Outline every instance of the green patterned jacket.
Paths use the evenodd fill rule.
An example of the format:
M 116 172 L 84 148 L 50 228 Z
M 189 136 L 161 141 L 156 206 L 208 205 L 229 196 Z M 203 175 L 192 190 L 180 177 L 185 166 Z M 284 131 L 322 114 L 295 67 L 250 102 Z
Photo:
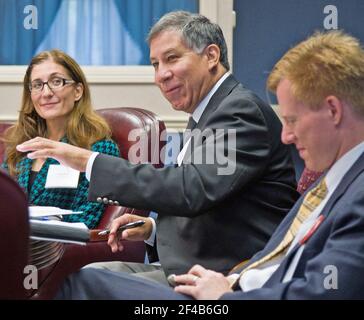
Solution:
M 88 193 L 89 183 L 85 176 L 85 173 L 80 173 L 78 187 L 74 189 L 66 188 L 53 188 L 45 189 L 45 184 L 47 176 L 49 165 L 54 164 L 59 164 L 59 162 L 51 158 L 47 158 L 41 169 L 38 173 L 30 190 L 28 186 L 32 165 L 32 160 L 25 157 L 16 165 L 20 172 L 17 178 L 18 182 L 28 196 L 30 205 L 43 206 L 53 206 L 76 211 L 82 211 L 82 214 L 67 215 L 63 217 L 63 221 L 74 222 L 83 222 L 91 229 L 96 227 L 102 216 L 105 206 L 102 204 L 88 201 Z M 98 152 L 114 156 L 120 156 L 119 150 L 116 144 L 111 140 L 102 140 L 93 144 L 91 148 L 92 151 Z M 6 160 L 1 166 L 7 170 Z M 60 140 L 67 143 L 67 138 Z

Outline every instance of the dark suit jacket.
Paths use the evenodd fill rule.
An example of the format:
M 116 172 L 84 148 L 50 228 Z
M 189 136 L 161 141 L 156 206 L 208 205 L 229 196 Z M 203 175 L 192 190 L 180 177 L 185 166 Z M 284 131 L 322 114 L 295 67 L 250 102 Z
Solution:
M 344 177 L 322 211 L 324 219 L 316 231 L 308 240 L 291 281 L 285 283 L 281 283 L 291 261 L 299 246 L 298 244 L 283 261 L 281 265 L 263 287 L 263 288 L 246 292 L 238 291 L 224 295 L 222 299 L 364 299 L 364 187 L 364 153 Z M 303 195 L 276 231 L 263 251 L 255 255 L 251 262 L 252 263 L 273 250 L 282 239 L 296 215 L 304 197 Z M 329 288 L 337 281 L 337 289 Z
M 289 150 L 280 140 L 281 124 L 273 109 L 236 81 L 233 76 L 229 76 L 214 94 L 199 121 L 197 128 L 214 130 L 225 129 L 223 139 L 228 136 L 227 128 L 236 131 L 236 148 L 231 146 L 229 151 L 236 150 L 236 169 L 231 175 L 219 175 L 217 171 L 223 167 L 216 164 L 206 164 L 186 163 L 179 167 L 168 167 L 157 169 L 148 164 L 134 165 L 125 160 L 103 155 L 97 156 L 92 169 L 89 199 L 95 201 L 98 196 L 118 201 L 123 206 L 152 210 L 159 213 L 157 221 L 157 241 L 159 258 L 166 274 L 175 273 L 184 273 L 194 264 L 199 263 L 208 268 L 225 273 L 243 258 L 248 258 L 264 247 L 270 236 L 297 199 L 295 176 Z M 203 154 L 206 150 L 206 140 L 202 139 L 202 144 L 193 147 L 192 154 Z M 226 142 L 225 148 L 226 154 L 229 147 Z

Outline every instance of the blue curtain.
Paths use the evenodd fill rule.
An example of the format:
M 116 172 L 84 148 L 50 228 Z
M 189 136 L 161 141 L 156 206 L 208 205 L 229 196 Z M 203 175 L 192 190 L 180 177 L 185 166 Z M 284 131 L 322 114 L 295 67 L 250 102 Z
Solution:
M 121 17 L 130 33 L 131 37 L 138 43 L 140 44 L 143 56 L 139 64 L 150 65 L 149 54 L 149 49 L 145 40 L 152 25 L 163 15 L 168 12 L 176 10 L 183 10 L 191 12 L 198 12 L 199 9 L 198 4 L 198 0 L 114 0 L 117 6 Z
M 36 49 L 44 37 L 52 23 L 60 5 L 62 0 L 31 0 L 0 0 L 0 64 L 7 65 L 19 64 L 20 65 L 28 64 L 34 54 Z M 37 7 L 38 11 L 38 29 L 32 29 L 28 30 L 24 28 L 24 20 L 28 14 L 24 14 L 24 8 L 28 5 L 33 5 Z
M 82 65 L 128 65 L 149 64 L 149 50 L 145 40 L 150 28 L 164 13 L 174 10 L 185 10 L 193 12 L 198 12 L 198 0 L 47 0 L 0 0 L 0 64 L 28 64 L 32 56 L 41 51 L 53 48 L 58 48 L 66 52 L 76 59 Z M 38 10 L 38 29 L 25 30 L 23 23 L 27 15 L 23 12 L 26 5 L 34 5 Z
M 55 47 L 67 52 L 72 56 L 81 64 L 85 65 L 89 64 L 96 65 L 115 65 L 128 64 L 135 65 L 140 64 L 142 53 L 139 45 L 131 37 L 119 14 L 114 0 L 63 0 L 52 25 L 48 33 L 38 48 L 37 52 L 45 50 L 48 48 Z M 68 32 L 65 32 L 65 26 L 68 26 Z

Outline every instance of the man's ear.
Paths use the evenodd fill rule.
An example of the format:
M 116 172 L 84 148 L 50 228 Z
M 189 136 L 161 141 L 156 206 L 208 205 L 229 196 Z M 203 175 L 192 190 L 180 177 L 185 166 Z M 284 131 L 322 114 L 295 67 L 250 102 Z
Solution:
M 209 70 L 211 70 L 217 66 L 220 60 L 220 51 L 219 47 L 215 44 L 210 44 L 204 50 L 208 60 Z
M 75 99 L 73 100 L 78 101 L 81 99 L 81 98 L 83 94 L 84 89 L 82 83 L 77 83 L 75 89 Z
M 343 103 L 340 99 L 335 96 L 331 95 L 326 97 L 324 102 L 327 107 L 327 109 L 332 120 L 335 125 L 339 125 L 342 120 L 343 116 L 343 107 L 344 109 Z

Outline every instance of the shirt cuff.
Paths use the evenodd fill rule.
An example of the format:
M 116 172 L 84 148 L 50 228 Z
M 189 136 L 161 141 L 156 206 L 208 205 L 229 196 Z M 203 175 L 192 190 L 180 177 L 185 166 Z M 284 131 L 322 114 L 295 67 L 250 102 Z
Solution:
M 150 221 L 151 219 L 152 225 L 152 232 L 149 238 L 143 241 L 147 244 L 151 246 L 154 246 L 156 230 L 156 224 L 154 219 L 149 217 Z
M 230 288 L 233 288 L 236 284 L 239 279 L 240 275 L 241 274 L 236 273 L 232 273 L 234 274 L 231 274 L 227 276 L 226 277 L 226 278 L 228 281 L 230 285 Z
M 87 180 L 90 181 L 91 177 L 91 175 L 93 164 L 95 159 L 99 153 L 100 152 L 93 152 L 91 156 L 89 158 L 86 166 L 86 170 L 85 175 Z

